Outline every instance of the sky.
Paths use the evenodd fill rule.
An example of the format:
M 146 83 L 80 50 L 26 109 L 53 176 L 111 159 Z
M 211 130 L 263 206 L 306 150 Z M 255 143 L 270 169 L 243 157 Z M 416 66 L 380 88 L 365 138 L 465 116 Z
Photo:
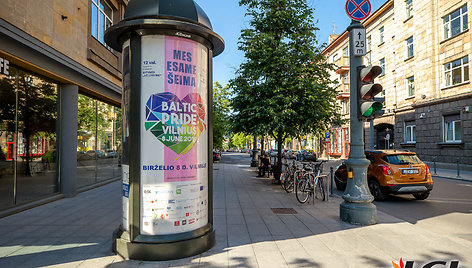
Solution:
M 224 86 L 233 78 L 235 72 L 244 60 L 244 54 L 238 50 L 237 42 L 240 35 L 241 30 L 249 27 L 249 18 L 245 17 L 245 7 L 239 7 L 239 0 L 194 0 L 205 12 L 208 16 L 213 26 L 213 30 L 223 38 L 225 42 L 225 49 L 223 53 L 213 58 L 213 82 L 217 81 Z M 320 29 L 317 34 L 318 44 L 328 43 L 329 35 L 334 33 L 339 34 L 345 31 L 351 21 L 345 11 L 346 0 L 307 0 L 309 6 L 314 8 L 314 15 L 316 26 Z M 386 0 L 370 0 L 373 12 L 386 2 Z

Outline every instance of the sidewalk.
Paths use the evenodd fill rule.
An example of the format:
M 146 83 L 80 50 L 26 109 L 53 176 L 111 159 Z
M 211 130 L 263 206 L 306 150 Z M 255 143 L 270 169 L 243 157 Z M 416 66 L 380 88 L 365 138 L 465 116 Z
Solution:
M 436 173 L 435 174 L 434 166 L 433 162 L 424 162 L 429 166 L 431 174 L 432 174 L 433 178 L 435 177 L 449 179 L 468 181 L 472 182 L 472 171 L 468 169 L 470 169 L 470 164 L 466 167 L 463 165 L 460 166 L 459 177 L 457 175 L 457 168 L 455 164 L 437 163 Z M 325 173 L 329 173 L 329 167 L 333 167 L 335 169 L 342 162 L 347 159 L 337 160 L 330 159 L 326 165 L 325 163 Z M 328 160 L 324 158 L 318 160 Z
M 121 222 L 121 184 L 117 182 L 80 194 L 74 198 L 60 200 L 0 220 L 1 235 L 0 240 L 0 267 L 228 267 L 393 267 L 392 262 L 399 263 L 400 259 L 415 261 L 415 266 L 435 260 L 460 260 L 460 267 L 472 267 L 472 242 L 459 238 L 438 234 L 378 211 L 378 224 L 365 227 L 349 225 L 339 220 L 339 205 L 343 200 L 332 196 L 328 202 L 317 201 L 313 204 L 298 204 L 293 194 L 288 194 L 278 185 L 272 184 L 270 179 L 255 177 L 254 169 L 248 165 L 216 164 L 214 168 L 214 219 L 217 243 L 210 251 L 195 257 L 165 262 L 147 262 L 124 260 L 110 251 L 112 232 Z M 296 214 L 277 214 L 271 208 L 293 208 Z

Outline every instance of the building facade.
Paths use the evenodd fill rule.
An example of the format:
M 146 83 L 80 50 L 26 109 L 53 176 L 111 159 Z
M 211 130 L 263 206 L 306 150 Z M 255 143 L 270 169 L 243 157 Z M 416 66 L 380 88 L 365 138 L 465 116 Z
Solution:
M 437 0 L 433 1 L 419 0 L 389 0 L 363 22 L 367 32 L 367 54 L 364 58 L 364 65 L 380 65 L 384 72 L 375 80 L 384 87 L 385 105 L 385 115 L 365 124 L 364 139 L 367 147 L 373 147 L 379 149 L 404 149 L 416 152 L 422 160 L 450 163 L 472 164 L 472 116 L 470 112 L 472 104 L 472 94 L 469 75 L 469 59 L 471 52 L 471 38 L 468 11 L 471 7 L 471 0 Z M 344 61 L 343 51 L 347 46 L 349 33 L 345 32 L 328 45 L 323 52 L 328 60 L 339 67 L 334 75 L 340 82 L 338 98 L 340 109 L 344 108 L 342 103 L 349 100 L 349 91 L 345 90 L 344 78 L 350 74 L 346 64 L 339 64 L 339 56 Z M 370 137 L 373 130 L 373 142 Z
M 50 1 L 40 4 L 36 1 L 26 0 L 10 1 L 2 1 L 0 15 L 0 215 L 5 215 L 35 205 L 67 196 L 74 196 L 77 192 L 120 177 L 119 157 L 121 134 L 121 54 L 105 45 L 103 37 L 105 29 L 122 18 L 128 0 L 100 0 Z

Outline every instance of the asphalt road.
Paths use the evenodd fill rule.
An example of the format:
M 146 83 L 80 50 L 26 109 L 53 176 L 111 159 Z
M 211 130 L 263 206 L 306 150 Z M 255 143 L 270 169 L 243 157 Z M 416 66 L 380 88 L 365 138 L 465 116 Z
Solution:
M 431 231 L 438 234 L 451 235 L 458 238 L 472 241 L 472 182 L 467 182 L 434 177 L 434 187 L 428 199 L 421 201 L 415 200 L 412 195 L 389 196 L 385 201 L 379 202 L 374 202 L 378 210 Z M 223 153 L 221 163 L 250 164 L 251 159 L 248 154 L 234 153 Z M 334 194 L 342 196 L 342 192 L 334 189 Z M 336 166 L 336 163 L 330 163 L 328 166 Z M 324 171 L 329 173 L 329 167 Z

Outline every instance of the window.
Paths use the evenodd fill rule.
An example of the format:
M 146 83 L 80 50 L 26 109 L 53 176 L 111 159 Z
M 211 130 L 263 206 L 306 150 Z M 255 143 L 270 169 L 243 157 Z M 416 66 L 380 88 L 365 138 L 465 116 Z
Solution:
M 407 52 L 407 58 L 413 57 L 414 55 L 413 37 L 413 36 L 412 36 L 406 40 Z
M 347 47 L 346 46 L 343 50 L 343 56 L 345 57 L 349 57 L 349 48 Z
M 349 82 L 349 72 L 345 73 L 344 75 L 342 75 L 344 85 L 345 84 L 349 84 L 350 80 Z
M 118 153 L 122 147 L 121 143 L 122 139 L 122 124 L 121 109 L 96 99 L 79 94 L 78 99 L 77 144 L 77 168 L 76 172 L 77 182 L 77 186 L 81 187 L 92 184 L 121 175 L 120 166 L 120 159 Z
M 333 57 L 333 63 L 334 63 L 340 59 L 339 55 L 338 54 L 337 52 Z
M 379 29 L 380 37 L 380 44 L 384 43 L 384 26 L 383 26 Z
M 408 96 L 411 97 L 415 95 L 415 89 L 414 80 L 414 76 L 407 78 L 407 82 Z
M 450 115 L 444 116 L 444 141 L 447 142 L 461 142 L 462 136 L 460 114 L 453 114 L 455 115 Z
M 112 25 L 112 10 L 108 4 L 103 0 L 92 0 L 92 9 L 91 30 L 92 36 L 100 42 L 105 45 L 104 38 L 104 33 L 106 29 Z
M 367 39 L 367 52 L 371 51 L 371 36 L 368 36 Z
M 379 64 L 382 69 L 382 71 L 381 75 L 385 75 L 385 58 L 382 58 L 379 62 Z
M 344 115 L 348 115 L 350 111 L 350 104 L 349 100 L 347 101 L 342 101 L 342 114 Z
M 408 121 L 410 122 L 405 122 L 405 143 L 416 143 L 416 128 L 415 121 Z
M 463 83 L 469 81 L 469 69 L 468 56 L 463 57 L 463 58 L 444 64 L 444 70 L 445 86 L 450 86 Z
M 443 16 L 444 34 L 444 39 L 447 39 L 457 35 L 462 32 L 468 29 L 468 23 L 467 4 L 444 17 Z
M 1 191 L 0 198 L 0 210 L 15 206 L 24 203 L 47 197 L 59 191 L 57 164 L 60 150 L 56 146 L 58 111 L 58 85 L 54 82 L 29 71 L 23 70 L 10 63 L 7 75 L 0 73 L 0 187 Z
M 407 0 L 405 1 L 406 11 L 406 17 L 407 19 L 413 16 L 413 0 Z
M 418 155 L 406 154 L 398 154 L 396 155 L 387 155 L 382 157 L 383 160 L 393 165 L 416 164 L 422 163 L 421 162 L 421 160 L 416 156 Z

